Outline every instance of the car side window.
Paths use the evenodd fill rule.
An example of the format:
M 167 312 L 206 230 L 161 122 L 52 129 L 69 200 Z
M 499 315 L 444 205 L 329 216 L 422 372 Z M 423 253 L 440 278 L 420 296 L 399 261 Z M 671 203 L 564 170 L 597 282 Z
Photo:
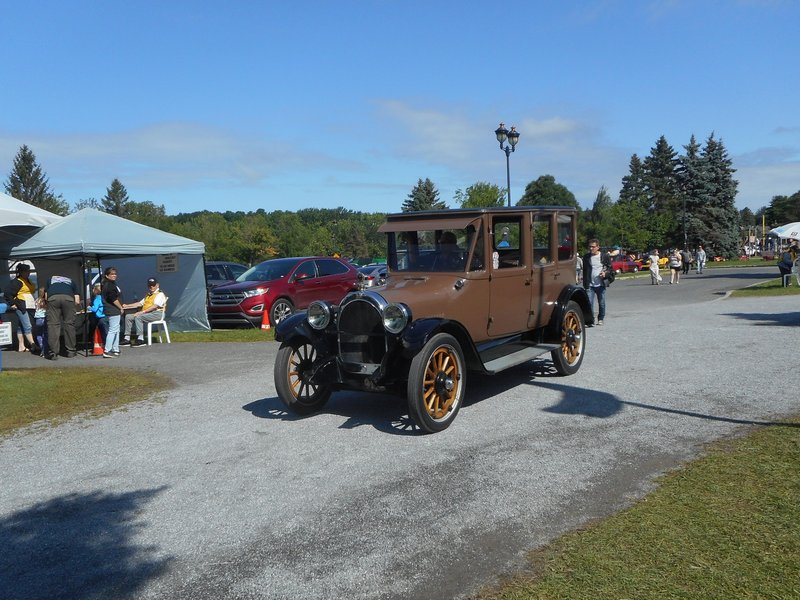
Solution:
M 532 236 L 534 264 L 540 266 L 552 263 L 554 259 L 554 255 L 551 246 L 551 232 L 552 220 L 551 215 L 537 215 L 534 215 L 532 226 L 533 228 Z
M 295 272 L 294 276 L 294 280 L 307 279 L 316 277 L 316 272 L 315 263 L 312 259 L 308 261 L 305 261 L 299 265 Z
M 521 218 L 516 218 L 512 219 L 505 217 L 494 218 L 492 223 L 493 237 L 493 249 L 497 259 L 497 263 L 494 267 L 499 269 L 516 267 L 524 265 L 524 258 L 522 255 L 520 247 L 521 233 Z
M 221 270 L 220 265 L 205 265 L 206 278 L 209 279 L 216 280 L 225 279 L 224 273 Z
M 576 252 L 576 245 L 574 237 L 574 215 L 558 214 L 557 234 L 558 244 L 558 261 L 564 261 L 573 260 Z
M 330 259 L 321 259 L 316 261 L 319 272 L 319 276 L 321 277 L 346 273 L 348 270 L 345 265 L 338 261 Z

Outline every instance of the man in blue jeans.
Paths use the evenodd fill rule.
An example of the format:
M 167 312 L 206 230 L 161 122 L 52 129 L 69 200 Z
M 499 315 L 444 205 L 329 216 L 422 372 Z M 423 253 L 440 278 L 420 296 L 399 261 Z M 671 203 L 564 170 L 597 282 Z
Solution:
M 599 326 L 603 325 L 606 309 L 605 297 L 606 279 L 607 274 L 612 271 L 611 260 L 609 254 L 601 251 L 598 239 L 591 239 L 589 242 L 589 252 L 583 256 L 583 285 L 589 296 L 592 307 L 592 312 L 594 315 L 594 300 L 596 295 L 598 302 L 598 317 L 596 323 Z

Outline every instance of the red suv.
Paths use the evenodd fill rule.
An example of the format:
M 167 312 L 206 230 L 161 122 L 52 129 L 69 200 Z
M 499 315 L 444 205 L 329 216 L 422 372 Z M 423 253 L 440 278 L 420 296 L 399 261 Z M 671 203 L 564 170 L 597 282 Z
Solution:
M 209 291 L 208 304 L 208 317 L 211 325 L 236 325 L 247 324 L 257 327 L 261 326 L 264 311 L 268 311 L 270 324 L 274 326 L 297 309 L 304 309 L 316 299 L 337 303 L 349 292 L 357 288 L 358 271 L 351 264 L 339 259 L 327 257 L 299 257 L 267 260 L 248 269 L 233 282 L 218 286 Z

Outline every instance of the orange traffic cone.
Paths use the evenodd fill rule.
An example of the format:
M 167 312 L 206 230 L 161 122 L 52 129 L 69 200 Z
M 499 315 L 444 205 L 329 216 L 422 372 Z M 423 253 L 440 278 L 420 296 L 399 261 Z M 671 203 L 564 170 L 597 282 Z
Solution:
M 93 351 L 93 355 L 101 355 L 104 353 L 104 349 L 102 343 L 99 327 L 96 327 L 94 333 Z
M 267 330 L 271 329 L 269 318 L 269 313 L 270 312 L 265 309 L 263 312 L 262 318 L 261 329 L 263 330 Z

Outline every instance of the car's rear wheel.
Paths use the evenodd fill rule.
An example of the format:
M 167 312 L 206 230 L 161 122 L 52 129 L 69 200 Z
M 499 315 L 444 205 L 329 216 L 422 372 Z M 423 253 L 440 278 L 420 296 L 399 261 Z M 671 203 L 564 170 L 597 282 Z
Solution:
M 551 356 L 557 372 L 561 375 L 571 375 L 578 371 L 582 362 L 585 348 L 585 329 L 583 313 L 577 303 L 570 301 L 567 305 L 561 319 L 560 330 L 560 348 L 552 351 Z
M 331 394 L 331 386 L 315 384 L 308 381 L 308 376 L 311 371 L 316 355 L 316 351 L 311 344 L 304 340 L 290 344 L 284 342 L 277 353 L 274 368 L 274 378 L 276 389 L 281 400 L 292 412 L 303 415 L 312 413 L 320 409 L 328 400 Z
M 432 433 L 441 431 L 447 428 L 455 418 L 461 406 L 465 394 L 466 378 L 465 363 L 463 353 L 457 340 L 449 334 L 440 333 L 434 336 L 413 359 L 409 373 L 407 392 L 410 415 L 425 432 Z
M 273 327 L 277 325 L 281 321 L 292 314 L 293 314 L 294 308 L 293 304 L 288 299 L 282 298 L 278 298 L 273 304 L 270 310 L 270 322 Z

